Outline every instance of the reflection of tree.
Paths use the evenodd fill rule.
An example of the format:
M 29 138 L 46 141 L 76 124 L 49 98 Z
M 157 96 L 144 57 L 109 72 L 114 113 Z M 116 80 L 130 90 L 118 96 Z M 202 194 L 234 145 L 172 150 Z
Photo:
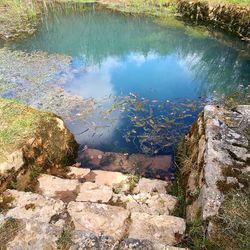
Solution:
M 146 56 L 152 50 L 162 56 L 173 54 L 177 54 L 193 74 L 196 81 L 200 82 L 198 88 L 201 95 L 210 93 L 214 90 L 225 92 L 229 92 L 240 84 L 246 85 L 250 79 L 250 58 L 241 58 L 241 52 L 231 47 L 232 43 L 237 43 L 232 39 L 229 47 L 218 42 L 206 36 L 200 36 L 196 37 L 192 36 L 192 32 L 185 32 L 185 26 L 180 26 L 179 29 L 171 25 L 167 28 L 163 26 L 155 24 L 148 18 L 142 19 L 138 17 L 126 17 L 119 14 L 110 13 L 109 15 L 102 11 L 90 11 L 82 12 L 74 8 L 69 10 L 60 8 L 48 16 L 41 28 L 41 31 L 34 36 L 23 41 L 16 46 L 22 49 L 44 50 L 53 53 L 61 53 L 79 57 L 80 55 L 85 60 L 87 64 L 101 64 L 103 60 L 109 56 L 125 57 L 131 51 L 140 53 Z M 72 11 L 74 11 L 74 18 L 72 18 Z M 244 47 L 242 43 L 240 46 Z

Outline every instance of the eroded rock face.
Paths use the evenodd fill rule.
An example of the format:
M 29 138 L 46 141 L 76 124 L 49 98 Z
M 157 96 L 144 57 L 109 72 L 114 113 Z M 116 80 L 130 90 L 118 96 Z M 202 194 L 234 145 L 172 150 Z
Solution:
M 214 24 L 221 28 L 234 33 L 248 41 L 250 40 L 249 25 L 249 16 L 250 10 L 249 6 L 245 6 L 241 7 L 236 5 L 224 4 L 215 4 L 208 1 L 207 2 L 201 1 L 192 1 L 182 0 L 177 3 L 178 8 L 178 12 L 179 12 L 184 16 L 196 21 L 209 22 Z
M 222 107 L 209 105 L 205 107 L 203 112 L 179 146 L 179 153 L 181 165 L 181 176 L 180 180 L 186 192 L 186 201 L 188 205 L 186 208 L 186 215 L 189 220 L 193 220 L 199 218 L 208 222 L 209 237 L 213 235 L 219 236 L 218 226 L 216 230 L 212 221 L 216 218 L 222 218 L 221 211 L 223 207 L 224 218 L 227 213 L 227 209 L 223 205 L 226 197 L 228 200 L 228 194 L 236 192 L 240 198 L 240 194 L 249 187 L 246 181 L 249 177 L 247 175 L 249 168 L 249 141 L 250 105 L 243 105 L 231 110 L 226 109 Z M 240 248 L 235 246 L 227 249 Z M 231 220 L 231 217 L 226 220 Z

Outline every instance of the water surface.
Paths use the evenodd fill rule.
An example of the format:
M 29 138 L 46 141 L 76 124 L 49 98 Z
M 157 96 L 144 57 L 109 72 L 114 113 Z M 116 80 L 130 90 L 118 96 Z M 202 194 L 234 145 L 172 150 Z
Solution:
M 172 19 L 156 22 L 150 18 L 126 16 L 119 14 L 97 9 L 93 7 L 86 10 L 59 8 L 45 15 L 44 20 L 37 32 L 32 36 L 24 40 L 11 44 L 11 48 L 28 52 L 43 51 L 53 54 L 57 53 L 66 55 L 72 58 L 71 62 L 67 69 L 59 70 L 55 75 L 53 86 L 59 82 L 64 91 L 77 99 L 89 100 L 87 112 L 80 104 L 72 109 L 70 118 L 63 113 L 57 112 L 65 119 L 68 126 L 81 144 L 106 150 L 130 152 L 140 152 L 154 154 L 172 152 L 173 146 L 188 129 L 197 117 L 205 101 L 215 95 L 221 96 L 230 94 L 241 86 L 247 86 L 250 81 L 250 58 L 245 45 L 237 39 L 215 31 L 211 33 L 203 29 L 194 29 Z M 29 104 L 37 107 L 37 101 L 31 99 Z

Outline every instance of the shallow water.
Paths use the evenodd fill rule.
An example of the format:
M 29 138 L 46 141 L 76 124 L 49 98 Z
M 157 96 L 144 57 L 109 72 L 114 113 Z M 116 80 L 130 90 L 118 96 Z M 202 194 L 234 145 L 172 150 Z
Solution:
M 75 135 L 79 143 L 109 151 L 140 152 L 153 154 L 162 153 L 171 153 L 174 145 L 197 117 L 205 101 L 216 95 L 221 96 L 230 94 L 241 86 L 247 86 L 250 82 L 250 58 L 243 43 L 236 39 L 217 32 L 210 33 L 203 29 L 194 29 L 172 19 L 156 22 L 149 18 L 126 16 L 93 8 L 86 10 L 60 8 L 46 15 L 42 24 L 38 31 L 32 36 L 8 46 L 12 48 L 29 52 L 44 51 L 50 54 L 58 53 L 73 57 L 69 67 L 56 71 L 54 85 L 59 82 L 64 91 L 79 100 L 88 100 L 88 111 L 84 110 L 84 105 L 76 105 L 70 110 L 71 118 L 58 111 L 58 114 L 63 116 L 68 126 Z M 37 102 L 30 102 L 32 106 L 37 106 Z M 13 98 L 18 98 L 12 93 Z

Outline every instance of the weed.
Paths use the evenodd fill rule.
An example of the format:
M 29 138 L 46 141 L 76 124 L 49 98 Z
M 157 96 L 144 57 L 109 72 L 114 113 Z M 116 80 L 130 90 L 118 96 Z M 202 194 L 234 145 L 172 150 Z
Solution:
M 72 228 L 69 226 L 65 226 L 62 230 L 60 235 L 57 241 L 56 241 L 58 249 L 62 249 L 64 250 L 69 249 L 73 242 L 72 241 Z
M 33 167 L 30 172 L 30 176 L 31 180 L 36 180 L 42 171 L 42 168 L 40 167 Z

